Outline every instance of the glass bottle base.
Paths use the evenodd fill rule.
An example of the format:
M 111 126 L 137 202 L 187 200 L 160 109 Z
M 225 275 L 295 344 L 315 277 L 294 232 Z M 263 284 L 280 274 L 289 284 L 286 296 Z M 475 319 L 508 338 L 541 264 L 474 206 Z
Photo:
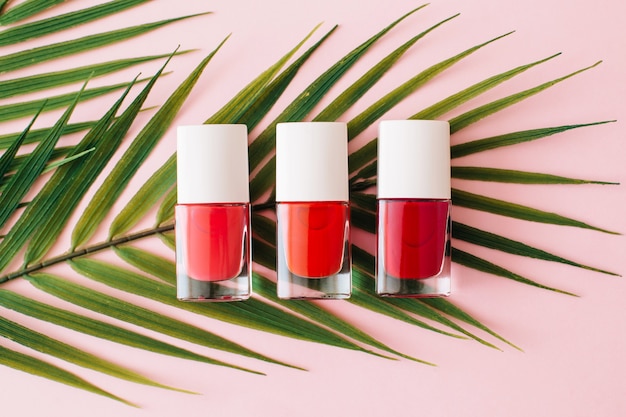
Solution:
M 177 298 L 181 301 L 203 302 L 242 301 L 248 299 L 250 296 L 248 276 L 244 275 L 230 280 L 222 281 L 201 281 L 192 279 L 188 277 L 178 277 L 178 289 Z
M 348 299 L 351 294 L 351 275 L 349 270 L 332 276 L 321 278 L 314 278 L 302 277 L 289 272 L 282 273 L 277 285 L 277 294 L 280 299 Z
M 401 279 L 387 276 L 382 279 L 378 279 L 376 291 L 379 296 L 384 297 L 409 298 L 421 298 L 446 297 L 450 295 L 451 291 L 451 280 L 449 276 L 445 277 L 440 276 L 422 279 Z

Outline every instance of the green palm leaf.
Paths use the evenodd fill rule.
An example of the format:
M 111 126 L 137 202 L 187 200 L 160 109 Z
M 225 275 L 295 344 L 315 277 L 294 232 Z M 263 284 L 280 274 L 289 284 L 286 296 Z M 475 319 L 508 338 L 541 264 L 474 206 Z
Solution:
M 103 339 L 148 351 L 185 359 L 217 365 L 229 366 L 242 370 L 246 369 L 233 366 L 160 341 L 120 327 L 48 305 L 6 290 L 0 290 L 0 305 L 21 313 Z M 45 285 L 37 285 L 43 281 L 48 284 L 52 281 L 58 283 L 63 283 L 60 279 L 48 274 L 40 274 L 28 278 L 35 286 L 45 288 Z M 90 292 L 85 288 L 83 292 L 77 291 L 78 297 Z M 125 304 L 120 301 L 116 301 L 117 304 Z
M 374 257 L 357 247 L 352 245 L 354 270 L 352 274 L 353 284 L 355 291 L 349 302 L 408 323 L 449 336 L 460 337 L 455 334 L 450 333 L 434 327 L 423 321 L 415 319 L 394 307 L 389 301 L 374 296 L 373 285 L 373 276 L 368 271 L 374 271 Z M 258 238 L 264 239 L 265 243 L 255 239 L 254 244 L 255 257 L 258 262 L 269 268 L 275 268 L 276 238 L 275 232 L 276 226 L 274 222 L 264 217 L 258 215 L 253 217 Z M 490 347 L 496 347 L 491 344 L 479 338 L 451 321 L 429 309 L 424 309 L 417 305 L 411 312 L 437 323 L 441 324 L 466 335 Z M 256 287 L 265 288 L 260 290 L 261 295 L 283 305 L 288 308 L 308 316 L 312 315 L 300 311 L 301 307 L 298 303 L 280 301 L 273 295 L 276 293 L 275 286 L 265 278 L 262 283 L 257 282 Z M 376 341 L 373 344 L 371 340 L 359 339 L 363 342 L 392 353 L 398 354 Z M 349 335 L 358 339 L 357 335 Z M 332 324 L 327 323 L 332 328 Z M 371 279 L 367 278 L 368 274 Z M 320 314 L 316 313 L 316 317 Z M 398 355 L 406 357 L 402 354 Z
M 25 139 L 36 119 L 39 114 L 39 111 L 26 128 L 15 140 L 8 149 L 4 152 L 0 158 L 0 178 L 5 176 L 6 173 L 11 169 L 15 162 L 17 152 L 23 143 Z
M 132 140 L 128 149 L 109 174 L 104 171 L 161 74 L 162 67 L 121 115 L 116 115 L 135 81 L 109 87 L 127 89 L 99 121 L 66 124 L 78 96 L 49 97 L 47 109 L 57 100 L 57 106 L 70 107 L 54 127 L 0 135 L 0 148 L 6 149 L 0 159 L 0 219 L 17 218 L 0 239 L 0 283 L 26 276 L 32 285 L 66 301 L 176 339 L 277 364 L 287 364 L 220 337 L 135 304 L 133 298 L 142 297 L 198 315 L 265 332 L 381 356 L 422 361 L 393 349 L 319 304 L 278 301 L 271 275 L 254 273 L 255 296 L 243 303 L 207 304 L 179 303 L 175 298 L 175 265 L 171 256 L 144 251 L 134 244 L 157 236 L 169 249 L 175 246 L 172 221 L 176 196 L 174 155 L 156 170 L 108 224 L 106 219 L 113 206 L 120 204 L 124 189 L 171 124 L 208 62 L 221 49 L 223 42 L 203 60 Z M 254 261 L 270 270 L 275 268 L 275 223 L 261 212 L 273 208 L 274 168 L 274 128 L 277 122 L 304 120 L 357 61 L 399 23 L 417 11 L 421 6 L 400 17 L 326 69 L 296 97 L 289 100 L 273 121 L 260 125 L 297 77 L 300 68 L 311 59 L 336 29 L 336 25 L 299 56 L 294 55 L 314 33 L 310 34 L 224 104 L 206 123 L 245 123 L 261 132 L 250 146 L 253 201 L 269 194 L 268 200 L 253 206 Z M 448 300 L 379 299 L 373 293 L 374 257 L 354 245 L 354 295 L 350 302 L 355 306 L 449 337 L 469 338 L 491 347 L 499 348 L 473 333 L 474 328 L 512 347 L 518 348 Z M 226 363 L 67 310 L 63 310 L 2 289 L 0 305 L 93 336 L 168 355 L 247 371 L 251 370 Z M 186 16 L 82 37 L 0 57 L 3 73 L 113 43 L 192 17 Z M 169 55 L 170 60 L 178 53 L 110 61 L 0 82 L 1 97 L 15 97 L 100 76 Z M 2 334 L 28 347 L 39 348 L 61 359 L 147 385 L 163 386 L 136 373 L 1 318 Z M 335 99 L 316 115 L 314 120 L 337 120 L 353 107 L 423 37 L 452 19 L 456 14 L 411 37 L 337 94 Z M 376 196 L 359 192 L 376 183 L 376 139 L 372 139 L 350 155 L 352 227 L 375 233 Z M 385 92 L 348 124 L 351 138 L 362 132 L 408 95 L 460 60 L 502 38 L 504 34 L 432 65 L 391 91 Z M 89 22 L 146 2 L 142 0 L 117 0 L 86 9 L 5 29 L 1 42 L 12 44 Z M 453 204 L 518 219 L 613 233 L 607 230 L 553 213 L 454 189 Z M 597 272 L 616 275 L 475 227 L 454 222 L 455 239 L 517 255 L 561 263 Z M 408 118 L 436 119 L 504 82 L 551 59 L 559 54 L 494 75 L 415 113 Z M 528 184 L 605 183 L 538 173 L 481 167 L 454 167 L 454 177 L 468 181 L 496 181 Z M 57 367 L 2 347 L 0 363 L 114 399 L 125 401 Z M 577 128 L 605 123 L 596 122 L 514 132 L 452 146 L 453 158 L 542 138 Z M 481 105 L 450 120 L 455 132 L 594 66 Z M 572 294 L 544 285 L 455 247 L 452 251 L 454 262 L 483 272 L 547 290 Z M 129 295 L 123 300 L 41 271 L 58 264 L 71 265 L 77 273 Z M 59 255 L 49 254 L 80 202 L 101 176 L 104 180 L 73 229 L 69 251 Z M 28 0 L 6 10 L 0 0 L 0 24 L 17 22 L 59 4 L 59 0 Z M 17 103 L 6 106 L 4 115 L 31 115 L 41 107 L 41 102 Z M 45 168 L 55 170 L 29 202 L 23 199 Z M 70 131 L 83 135 L 77 145 L 60 147 L 55 142 Z M 115 252 L 121 261 L 115 264 L 89 258 L 93 252 Z M 90 242 L 98 226 L 110 229 L 104 242 Z M 37 143 L 32 152 L 22 152 L 22 144 Z M 22 266 L 11 272 L 4 271 L 8 265 L 22 262 Z M 134 230 L 146 221 L 155 227 Z M 81 100 L 98 90 L 85 90 Z
M 24 263 L 28 265 L 41 259 L 57 239 L 72 212 L 120 144 L 130 124 L 126 119 L 132 120 L 137 113 L 147 93 L 160 74 L 157 73 L 143 91 L 117 121 L 114 128 L 109 129 L 115 115 L 130 89 L 131 85 L 96 125 L 88 132 L 80 143 L 74 147 L 73 153 L 80 154 L 86 149 L 95 148 L 96 152 L 78 163 L 67 166 L 56 171 L 30 206 L 28 211 L 24 215 L 25 221 L 30 221 L 29 217 L 36 219 L 43 216 L 53 218 L 57 221 L 44 223 L 34 232 L 24 257 Z M 120 132 L 119 126 L 123 126 Z
M 398 307 L 403 311 L 411 312 L 431 321 L 438 323 L 469 337 L 484 345 L 497 349 L 497 347 L 475 335 L 432 309 L 415 300 L 387 299 L 381 300 L 377 297 L 375 300 L 383 301 L 390 306 Z M 373 296 L 373 275 L 368 271 L 372 271 L 375 267 L 375 261 L 373 256 L 360 248 L 353 246 L 353 251 L 355 267 L 360 273 L 355 274 L 356 280 L 356 284 L 360 291 Z M 481 329 L 504 342 L 513 346 L 510 342 L 505 339 L 483 325 Z
M 456 263 L 484 272 L 509 279 L 539 288 L 548 290 L 568 295 L 576 296 L 575 294 L 547 286 L 543 285 L 532 280 L 510 271 L 502 267 L 481 258 L 461 250 L 452 247 L 452 255 L 454 258 Z
M 446 98 L 426 108 L 411 116 L 410 119 L 434 119 L 458 107 L 462 104 L 472 99 L 502 83 L 536 66 L 546 62 L 560 55 L 556 54 L 529 64 L 522 65 L 512 69 L 488 78 Z M 521 97 L 522 100 L 527 97 Z
M 410 39 L 388 55 L 343 92 L 313 119 L 313 121 L 335 121 L 372 87 L 379 81 L 388 70 L 419 40 L 435 29 L 458 16 L 458 14 L 440 22 Z M 350 139 L 360 132 L 355 132 L 355 126 L 349 126 Z M 407 95 L 414 90 L 405 84 L 401 88 L 408 90 Z M 378 104 L 382 101 L 392 107 L 393 103 L 383 98 Z M 367 125 L 366 123 L 358 123 L 362 126 Z M 373 120 L 377 119 L 379 117 L 374 117 Z M 383 109 L 380 113 L 384 113 Z
M 254 128 L 276 103 L 282 94 L 294 79 L 300 69 L 303 65 L 320 46 L 338 28 L 335 26 L 323 36 L 282 72 L 275 77 L 263 90 L 256 100 L 249 106 L 246 112 L 242 114 L 236 123 L 242 123 L 247 125 L 249 131 Z
M 451 155 L 452 159 L 484 151 L 491 149 L 518 144 L 543 138 L 559 133 L 578 128 L 599 125 L 611 122 L 606 121 L 586 124 L 569 125 L 516 132 L 478 140 L 471 141 L 466 143 L 451 146 Z
M 161 138 L 205 68 L 225 41 L 224 41 L 203 60 L 190 75 L 178 88 L 144 128 L 126 151 L 97 192 L 79 220 L 72 234 L 72 250 L 85 243 L 95 231 L 97 226 L 107 213 L 134 173 L 145 160 Z
M 451 173 L 453 178 L 469 180 L 510 183 L 525 184 L 591 184 L 616 185 L 618 183 L 601 181 L 589 180 L 570 178 L 548 174 L 502 169 L 478 167 L 463 167 L 457 166 L 451 168 Z
M 335 330 L 346 336 L 384 351 L 390 353 L 412 360 L 426 364 L 433 365 L 432 363 L 411 357 L 395 350 L 373 338 L 362 331 L 316 305 L 311 303 L 292 303 L 279 300 L 276 295 L 276 285 L 267 278 L 259 274 L 255 274 L 254 279 L 255 291 L 261 296 L 281 305 L 286 308 L 300 314 L 313 319 L 317 322 Z M 274 267 L 275 263 L 275 247 L 263 243 L 255 239 L 254 246 L 254 250 L 261 255 L 258 261 L 263 265 L 269 267 Z
M 273 149 L 274 130 L 277 123 L 282 122 L 302 120 L 313 108 L 346 71 L 362 57 L 372 45 L 404 19 L 425 6 L 421 6 L 406 14 L 386 27 L 353 50 L 316 79 L 271 123 L 265 129 L 251 144 L 249 149 L 250 159 L 250 169 L 254 170 L 268 153 Z M 255 189 L 254 182 L 250 188 Z
M 593 68 L 600 64 L 601 60 L 591 66 L 581 69 L 564 76 L 537 86 L 481 106 L 456 117 L 450 120 L 450 127 L 451 133 L 456 132 L 492 114 L 502 110 L 512 105 L 539 93 L 544 90 L 583 72 Z
M 150 281 L 135 275 L 132 283 L 111 279 L 100 274 L 98 280 L 116 288 L 131 292 L 129 287 L 134 286 L 132 292 L 140 294 L 151 299 L 235 324 L 247 327 L 256 328 L 262 326 L 264 331 L 287 336 L 370 353 L 357 345 L 326 330 L 271 306 L 256 300 L 251 300 L 247 302 L 227 305 L 222 304 L 218 305 L 181 304 L 175 301 L 174 288 L 175 266 L 173 262 L 141 250 L 126 246 L 122 246 L 115 249 L 119 256 L 130 264 L 170 285 L 156 285 L 158 291 L 150 291 L 150 288 L 154 289 L 155 285 L 148 285 Z M 268 320 L 264 320 L 260 317 L 255 320 L 251 320 L 248 314 L 263 311 Z M 255 278 L 256 286 L 263 285 L 262 277 L 256 273 Z M 352 334 L 346 333 L 349 337 L 354 337 L 356 333 Z
M 231 342 L 217 335 L 199 328 L 123 301 L 99 292 L 63 280 L 49 274 L 38 274 L 30 277 L 29 281 L 38 288 L 70 302 L 91 310 L 146 328 L 207 347 L 214 348 L 278 364 L 290 366 L 245 348 L 240 345 Z M 101 262 L 84 259 L 74 261 L 73 267 L 85 274 L 96 279 L 107 271 L 110 266 Z M 107 272 L 119 279 L 133 279 L 132 274 L 119 268 L 115 268 Z M 242 370 L 246 369 L 215 360 L 212 363 Z
M 72 103 L 76 98 L 76 93 L 70 93 L 57 96 L 53 96 L 47 99 L 33 101 L 3 106 L 0 106 L 0 117 L 4 120 L 18 119 L 22 117 L 29 116 L 37 112 L 41 109 L 47 111 L 66 107 Z M 79 101 L 86 101 L 118 90 L 127 88 L 129 84 L 127 83 L 118 84 L 90 89 L 85 89 L 79 98 Z
M 348 125 L 349 131 L 349 140 L 355 137 L 397 104 L 437 75 L 482 48 L 492 43 L 509 35 L 511 33 L 507 33 L 468 49 L 454 56 L 432 66 L 421 72 L 386 95 L 370 106 L 360 114 L 350 121 Z M 445 23 L 450 18 L 440 23 Z
M 0 46 L 8 45 L 39 37 L 92 21 L 113 14 L 118 13 L 127 8 L 133 7 L 148 0 L 117 0 L 111 2 L 89 8 L 45 19 L 4 30 L 0 39 Z M 0 24 L 6 19 L 6 14 L 0 18 Z
M 0 258 L 0 270 L 4 269 L 35 232 L 42 227 L 47 227 L 51 235 L 34 236 L 31 253 L 28 257 L 32 260 L 39 258 L 39 252 L 45 251 L 56 236 L 50 229 L 56 228 L 58 233 L 75 206 L 78 202 L 74 195 L 65 193 L 63 187 L 55 187 L 55 182 L 63 175 L 55 173 L 50 181 L 49 186 L 45 186 L 42 190 L 21 216 L 0 244 L 0 251 L 7 256 Z M 120 99 L 94 128 L 92 137 L 96 137 L 109 122 L 117 108 L 122 103 Z M 74 179 L 74 191 L 78 192 L 79 198 L 81 184 L 87 187 L 91 181 L 86 173 L 85 183 L 80 177 Z M 123 117 L 118 120 L 117 126 L 129 126 L 132 119 L 132 105 L 126 112 L 130 120 L 125 123 Z M 54 209 L 60 218 L 45 216 Z M 11 275 L 0 279 L 0 282 L 11 279 Z M 55 222 L 45 221 L 51 218 L 55 218 Z M 66 204 L 59 203 L 64 197 Z M 142 104 L 138 102 L 137 109 Z M 99 170 L 93 173 L 98 175 Z M 53 206 L 56 201 L 57 205 Z M 97 170 L 97 163 L 95 168 Z
M 62 2 L 64 0 L 26 0 L 26 1 L 7 10 L 0 9 L 3 12 L 0 16 L 0 24 L 4 25 L 22 20 L 28 18 L 37 14 Z M 7 3 L 5 2 L 3 6 Z
M 356 48 L 312 82 L 250 145 L 250 166 L 252 171 L 266 157 L 273 148 L 273 142 L 275 138 L 274 130 L 277 123 L 302 120 L 350 67 L 356 63 L 371 46 L 396 25 L 401 21 L 425 6 L 413 10 L 383 29 L 367 41 Z M 320 113 L 314 120 L 331 120 L 343 113 L 368 91 L 401 56 L 416 42 L 430 32 L 453 18 L 449 18 L 437 24 L 406 42 L 377 64 L 351 86 Z M 275 176 L 275 157 L 272 157 L 255 176 L 250 185 L 252 201 L 256 201 L 273 183 Z
M 28 136 L 22 140 L 24 144 L 35 143 L 40 141 L 47 137 L 50 132 L 51 128 L 38 129 L 30 130 Z M 93 122 L 86 122 L 69 124 L 64 127 L 62 134 L 65 135 L 82 132 L 91 128 L 96 123 L 92 121 Z M 6 134 L 0 135 L 0 149 L 5 149 L 11 147 L 14 143 L 21 135 L 21 133 L 12 133 L 10 134 Z
M 38 91 L 82 81 L 90 77 L 93 78 L 115 72 L 150 61 L 167 57 L 169 55 L 157 55 L 135 58 L 123 59 L 85 66 L 68 70 L 30 76 L 17 79 L 12 79 L 4 81 L 0 81 L 0 98 L 5 98 L 32 93 Z M 186 51 L 177 53 L 179 54 L 186 53 Z
M 252 82 L 245 87 L 231 100 L 217 112 L 204 122 L 208 124 L 215 123 L 233 123 L 238 121 L 242 115 L 246 113 L 250 107 L 263 93 L 265 86 L 277 75 L 280 70 L 295 53 L 317 29 L 319 26 L 314 28 L 300 43 L 273 65 L 262 73 Z
M 228 103 L 205 123 L 241 123 L 240 118 L 248 112 L 253 104 L 259 100 L 266 104 L 261 107 L 257 107 L 257 117 L 262 117 L 270 108 L 272 103 L 276 101 L 279 95 L 276 91 L 276 85 L 265 87 L 292 56 L 313 33 L 308 34 L 298 45 L 245 87 Z M 175 157 L 171 156 L 162 167 L 150 177 L 133 198 L 112 222 L 109 232 L 109 237 L 114 237 L 129 230 L 135 224 L 149 211 L 153 204 L 161 198 L 164 193 L 174 185 L 176 172 Z M 294 64 L 296 70 L 320 43 L 312 48 Z M 172 215 L 174 206 L 170 206 Z M 146 205 L 146 198 L 151 204 Z M 266 100 L 269 95 L 270 100 Z
M 31 49 L 26 51 L 18 52 L 0 57 L 0 73 L 4 73 L 47 61 L 74 54 L 129 39 L 164 26 L 184 19 L 199 16 L 197 15 L 192 15 L 155 22 L 103 33 L 95 35 L 91 35 L 73 40 Z
M 101 389 L 81 378 L 56 366 L 31 356 L 26 355 L 0 346 L 0 363 L 25 372 L 30 374 L 39 376 L 77 388 L 81 389 L 116 400 L 131 406 L 136 407 L 136 405 Z
M 524 220 L 556 225 L 576 227 L 612 234 L 620 234 L 605 229 L 590 225 L 580 221 L 562 216 L 558 214 L 544 211 L 521 205 L 504 201 L 459 190 L 453 189 L 452 196 L 454 203 L 459 206 Z
M 41 142 L 31 154 L 24 166 L 11 178 L 0 198 L 0 228 L 4 225 L 44 168 L 52 153 L 54 147 L 61 135 L 63 127 L 67 122 L 78 100 L 80 95 L 76 95 L 72 104 L 66 111 L 45 140 Z
M 29 329 L 16 323 L 0 317 L 0 336 L 9 337 L 16 342 L 40 352 L 57 356 L 61 356 L 66 360 L 77 365 L 125 380 L 136 383 L 185 392 L 180 390 L 157 383 L 138 374 L 133 371 L 73 347 L 42 334 Z
M 619 274 L 581 264 L 533 247 L 520 242 L 516 241 L 457 222 L 453 222 L 453 234 L 455 238 L 461 240 L 488 248 L 504 251 L 513 254 L 543 260 L 561 263 L 593 271 L 615 276 L 619 276 Z

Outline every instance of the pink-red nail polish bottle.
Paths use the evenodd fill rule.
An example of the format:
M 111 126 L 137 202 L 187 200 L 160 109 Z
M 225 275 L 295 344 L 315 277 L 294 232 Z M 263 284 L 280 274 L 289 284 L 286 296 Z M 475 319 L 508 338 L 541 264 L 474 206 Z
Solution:
M 249 298 L 251 291 L 251 237 L 248 171 L 248 152 L 247 129 L 246 125 L 214 125 L 179 126 L 177 133 L 177 176 L 176 243 L 177 298 L 184 301 L 235 301 Z
M 442 121 L 410 120 L 384 121 L 379 124 L 377 193 L 378 203 L 376 290 L 379 295 L 393 297 L 424 297 L 447 296 L 451 292 L 450 260 L 450 216 L 451 202 L 450 173 L 450 134 L 449 123 Z
M 347 153 L 347 127 L 345 123 L 333 122 L 278 123 L 276 130 L 276 190 L 277 232 L 277 291 L 280 299 L 345 299 L 351 295 L 351 275 L 349 203 Z

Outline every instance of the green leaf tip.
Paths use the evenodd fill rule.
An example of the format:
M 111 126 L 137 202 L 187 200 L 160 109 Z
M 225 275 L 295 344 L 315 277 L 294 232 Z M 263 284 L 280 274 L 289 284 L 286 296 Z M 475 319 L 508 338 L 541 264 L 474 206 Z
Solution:
M 74 374 L 54 365 L 31 356 L 11 350 L 7 348 L 0 346 L 0 364 L 34 375 L 40 376 L 66 385 L 72 387 L 80 389 L 115 400 L 132 407 L 139 408 L 139 406 L 120 397 L 114 395 L 94 385 Z
M 514 132 L 468 142 L 451 146 L 451 159 L 458 158 L 472 154 L 498 148 L 541 139 L 555 134 L 564 132 L 568 130 L 605 124 L 615 122 L 614 119 L 609 121 L 604 121 L 581 124 L 567 125 L 558 126 L 554 127 L 542 128 Z
M 556 262 L 580 268 L 613 276 L 619 276 L 619 274 L 597 268 L 592 267 L 572 261 L 545 251 L 508 238 L 457 222 L 452 221 L 452 235 L 456 239 L 468 242 L 473 244 L 516 255 L 523 256 L 546 261 Z
M 506 278 L 528 285 L 566 295 L 580 297 L 576 294 L 541 284 L 511 271 L 501 266 L 495 264 L 477 256 L 453 247 L 452 250 L 452 261 L 461 265 L 487 273 Z
M 588 180 L 575 178 L 571 178 L 549 174 L 505 169 L 470 166 L 452 166 L 451 173 L 453 178 L 478 181 L 524 184 L 544 184 L 548 185 L 559 184 L 579 185 L 583 184 L 606 185 L 619 185 L 619 183 L 594 180 Z
M 576 75 L 589 70 L 599 65 L 603 61 L 599 61 L 594 64 L 583 68 L 558 78 L 528 89 L 491 102 L 464 113 L 450 120 L 450 132 L 454 133 L 486 117 L 526 99 Z M 546 59 L 530 65 L 533 65 L 544 62 L 548 59 Z
M 464 191 L 457 189 L 452 189 L 452 198 L 453 204 L 464 207 L 523 220 L 555 225 L 576 227 L 605 233 L 615 235 L 621 235 L 621 233 L 616 232 L 590 225 L 586 223 L 551 212 L 544 211 L 530 207 L 517 204 Z

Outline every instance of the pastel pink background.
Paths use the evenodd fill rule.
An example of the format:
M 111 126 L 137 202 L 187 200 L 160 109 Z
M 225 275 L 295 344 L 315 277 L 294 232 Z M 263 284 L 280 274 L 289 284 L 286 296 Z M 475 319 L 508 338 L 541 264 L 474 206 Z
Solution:
M 96 384 L 141 405 L 140 411 L 95 395 L 0 366 L 0 408 L 2 415 L 97 416 L 165 416 L 180 415 L 246 416 L 508 416 L 595 416 L 614 417 L 626 415 L 626 286 L 622 277 L 611 277 L 561 265 L 524 259 L 459 243 L 462 248 L 540 282 L 579 294 L 578 298 L 551 293 L 454 265 L 454 301 L 487 325 L 525 350 L 520 352 L 500 343 L 502 353 L 470 341 L 456 340 L 375 315 L 339 301 L 329 308 L 399 351 L 439 364 L 434 368 L 403 360 L 395 361 L 243 329 L 160 306 L 162 312 L 216 332 L 269 355 L 306 368 L 308 372 L 291 370 L 175 341 L 181 346 L 266 372 L 264 377 L 124 348 L 1 310 L 0 314 L 39 329 L 168 384 L 201 393 L 190 395 L 134 385 L 69 365 L 63 365 Z M 428 66 L 476 44 L 515 29 L 516 33 L 486 48 L 443 73 L 384 117 L 405 119 L 424 106 L 496 73 L 563 51 L 563 55 L 528 72 L 462 107 L 466 110 L 603 60 L 603 64 L 456 134 L 455 143 L 522 129 L 616 119 L 617 123 L 573 131 L 534 142 L 457 160 L 455 164 L 495 166 L 625 183 L 623 122 L 626 118 L 626 31 L 623 26 L 626 4 L 619 0 L 530 0 L 522 1 L 474 0 L 436 0 L 385 37 L 337 87 L 345 87 L 397 45 L 435 23 L 460 11 L 460 16 L 420 41 L 344 120 L 370 105 L 376 98 Z M 387 24 L 422 3 L 404 0 L 226 1 L 159 0 L 95 24 L 98 31 L 203 11 L 215 12 L 170 26 L 129 42 L 37 68 L 36 72 L 109 59 L 172 51 L 176 46 L 199 51 L 175 58 L 167 69 L 174 72 L 158 82 L 148 104 L 161 104 L 197 63 L 229 33 L 233 34 L 208 67 L 174 124 L 200 124 L 255 76 L 278 59 L 320 21 L 324 23 L 319 35 L 337 23 L 341 26 L 304 69 L 286 96 L 292 98 L 324 69 Z M 457 187 L 555 212 L 613 230 L 626 233 L 624 186 L 531 186 L 456 182 Z M 623 274 L 626 266 L 625 237 L 570 228 L 533 224 L 456 208 L 454 218 L 549 250 L 572 259 Z M 128 190 L 127 198 L 174 149 L 175 140 L 173 127 Z M 97 118 L 109 100 L 81 107 L 75 119 Z M 35 296 L 36 292 L 24 282 L 13 282 L 9 288 Z M 63 5 L 67 11 L 99 2 L 82 0 Z M 129 80 L 139 70 L 135 68 L 109 80 Z M 151 75 L 161 63 L 142 65 L 143 75 Z M 75 36 L 95 31 L 92 25 L 72 31 Z M 375 135 L 372 128 L 359 137 L 362 141 Z M 54 272 L 75 276 L 66 268 L 57 268 Z M 3 339 L 0 345 L 21 349 Z M 53 38 L 68 39 L 67 33 Z M 68 246 L 61 241 L 59 252 Z

